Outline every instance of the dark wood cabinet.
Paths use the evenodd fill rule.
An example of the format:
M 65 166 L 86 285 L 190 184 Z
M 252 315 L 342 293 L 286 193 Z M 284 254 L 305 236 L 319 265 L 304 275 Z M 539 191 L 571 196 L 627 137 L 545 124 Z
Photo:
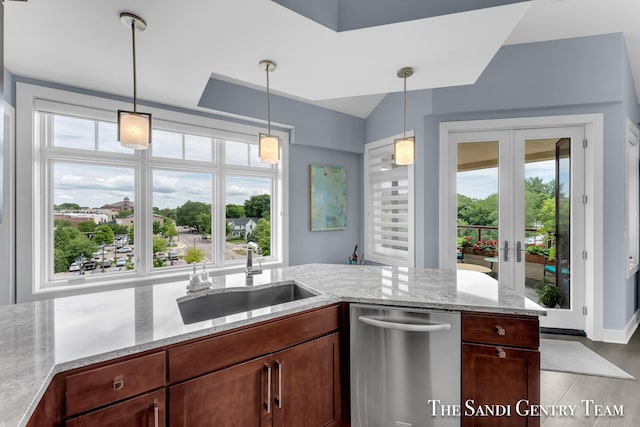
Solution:
M 339 334 L 335 333 L 287 349 L 202 376 L 170 387 L 169 393 L 170 409 L 170 426 L 177 427 L 214 426 L 218 427 L 231 426 L 331 426 L 340 425 L 341 407 Z
M 539 417 L 525 415 L 530 405 L 538 405 L 540 401 L 540 374 L 539 331 L 537 318 L 512 316 L 465 314 L 463 315 L 462 346 L 462 397 L 463 427 L 514 427 L 523 426 L 530 427 L 539 426 Z M 492 410 L 496 416 L 490 416 Z

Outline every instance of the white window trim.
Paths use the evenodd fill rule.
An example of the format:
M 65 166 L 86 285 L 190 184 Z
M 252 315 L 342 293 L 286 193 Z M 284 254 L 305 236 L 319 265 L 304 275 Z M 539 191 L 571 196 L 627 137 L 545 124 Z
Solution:
M 2 222 L 0 225 L 0 271 L 3 271 L 6 281 L 0 290 L 0 305 L 13 303 L 15 299 L 15 215 L 14 207 L 15 205 L 14 157 L 15 149 L 15 108 L 5 102 L 4 105 L 4 130 L 3 153 L 3 162 L 2 166 L 3 180 Z
M 640 131 L 636 125 L 628 118 L 626 118 L 625 135 L 625 211 L 625 217 L 626 260 L 626 278 L 629 279 L 640 269 L 639 256 L 640 258 L 640 224 L 638 223 L 640 210 L 639 200 L 640 178 L 638 174 L 638 170 L 640 159 Z M 635 250 L 630 250 L 633 244 Z M 633 171 L 630 163 L 633 163 Z
M 371 225 L 371 216 L 370 209 L 371 197 L 369 177 L 369 151 L 388 145 L 393 145 L 395 139 L 402 137 L 402 134 L 397 134 L 365 145 L 363 176 L 364 182 L 364 233 L 365 249 L 364 256 L 365 260 L 388 265 L 404 267 L 415 267 L 415 187 L 414 164 L 406 166 L 409 190 L 408 191 L 408 247 L 407 262 L 402 265 L 397 265 L 398 260 L 394 258 L 389 258 L 375 254 L 373 250 L 372 234 L 369 232 Z M 406 131 L 406 136 L 414 136 L 414 130 Z
M 18 238 L 16 242 L 17 276 L 17 301 L 21 302 L 104 290 L 157 283 L 164 281 L 184 279 L 188 267 L 156 272 L 142 264 L 136 273 L 113 276 L 52 288 L 41 287 L 46 283 L 48 263 L 43 259 L 46 249 L 41 248 L 48 228 L 46 215 L 38 215 L 49 196 L 51 182 L 43 186 L 39 163 L 42 156 L 33 139 L 41 129 L 35 118 L 35 112 L 40 108 L 47 110 L 54 106 L 56 112 L 90 117 L 94 119 L 114 121 L 117 110 L 131 108 L 128 103 L 94 96 L 18 82 L 16 86 L 17 109 L 16 174 L 16 230 Z M 237 141 L 256 141 L 259 133 L 265 131 L 261 124 L 251 125 L 145 106 L 145 111 L 151 113 L 161 128 L 183 129 L 193 126 L 214 130 L 217 138 L 228 138 Z M 289 132 L 272 130 L 282 141 L 282 167 L 277 168 L 273 181 L 281 196 L 271 206 L 272 230 L 272 246 L 277 256 L 277 261 L 263 263 L 263 267 L 276 267 L 289 265 L 288 240 L 288 164 Z M 143 210 L 137 212 L 136 240 L 140 241 L 138 236 L 150 234 L 150 213 Z M 136 180 L 136 193 L 145 198 L 144 203 L 148 207 L 152 196 L 143 190 L 143 186 L 150 178 L 151 169 L 144 166 L 148 174 L 138 173 Z M 224 204 L 224 188 L 219 178 L 215 183 L 213 206 Z M 231 264 L 213 270 L 214 274 L 241 272 L 245 265 Z M 225 219 L 218 208 L 212 212 L 214 226 L 224 230 Z M 136 249 L 137 255 L 143 261 L 152 249 L 150 241 Z M 132 157 L 141 165 L 139 152 L 135 157 L 130 155 L 122 156 L 122 164 L 131 164 Z M 215 155 L 218 160 L 223 159 L 224 149 L 220 147 Z M 214 254 L 220 257 L 221 248 L 215 247 Z M 108 158 L 118 158 L 117 154 L 108 154 Z M 161 161 L 154 160 L 152 165 L 161 165 Z M 101 156 L 100 152 L 92 152 L 92 156 Z M 234 168 L 227 167 L 224 172 L 229 172 Z

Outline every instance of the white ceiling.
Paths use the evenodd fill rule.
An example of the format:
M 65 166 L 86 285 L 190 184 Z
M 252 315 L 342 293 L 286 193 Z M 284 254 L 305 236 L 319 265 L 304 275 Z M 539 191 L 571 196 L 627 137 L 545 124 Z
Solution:
M 148 22 L 148 30 L 137 34 L 138 96 L 142 99 L 196 110 L 206 83 L 211 76 L 256 87 L 265 87 L 265 74 L 256 66 L 261 59 L 273 59 L 278 65 L 269 82 L 274 92 L 365 118 L 387 93 L 402 90 L 402 81 L 394 74 L 401 66 L 413 66 L 416 74 L 406 82 L 409 90 L 474 83 L 501 45 L 615 32 L 624 32 L 626 38 L 638 94 L 640 86 L 640 0 L 537 0 L 493 8 L 337 33 L 269 0 L 184 0 L 179 3 L 159 0 L 55 0 L 29 0 L 29 2 L 5 2 L 5 64 L 12 74 L 124 96 L 131 96 L 131 34 L 117 19 L 121 10 L 137 13 Z

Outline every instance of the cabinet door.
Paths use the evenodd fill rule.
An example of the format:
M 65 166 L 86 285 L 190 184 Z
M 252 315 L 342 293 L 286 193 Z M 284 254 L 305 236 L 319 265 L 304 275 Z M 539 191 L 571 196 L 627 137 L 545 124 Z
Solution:
M 119 427 L 123 426 L 138 427 L 165 427 L 165 388 L 157 391 L 124 401 L 90 413 L 67 420 L 65 424 L 68 427 Z
M 467 405 L 473 408 L 476 416 L 463 416 L 462 427 L 496 427 L 539 426 L 539 417 L 519 416 L 517 410 L 519 400 L 526 401 L 519 405 L 522 414 L 528 409 L 527 405 L 538 405 L 540 401 L 540 357 L 538 351 L 515 348 L 463 343 L 462 350 L 462 413 L 470 412 Z M 511 416 L 480 416 L 477 411 L 481 409 L 484 415 L 488 414 L 488 410 L 495 410 L 496 415 L 500 414 L 503 408 L 509 408 Z
M 274 374 L 274 426 L 304 426 L 315 427 L 340 425 L 341 411 L 339 333 L 334 334 L 311 341 L 274 354 L 273 358 Z
M 273 380 L 270 356 L 266 356 L 206 375 L 171 387 L 169 392 L 170 408 L 169 414 L 171 427 L 209 427 L 240 426 L 253 427 L 268 426 L 271 421 L 272 408 L 269 399 L 271 394 L 268 388 Z

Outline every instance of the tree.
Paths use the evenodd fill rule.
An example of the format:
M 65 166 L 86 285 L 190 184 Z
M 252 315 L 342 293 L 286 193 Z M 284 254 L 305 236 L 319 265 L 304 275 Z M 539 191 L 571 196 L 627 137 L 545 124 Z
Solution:
M 59 219 L 55 219 L 54 222 L 54 227 L 57 228 L 69 227 L 71 226 L 71 222 L 67 220 Z
M 158 253 L 163 252 L 166 248 L 167 244 L 167 240 L 165 238 L 158 236 L 153 236 L 152 246 L 153 252 L 154 253 Z
M 193 227 L 200 231 L 200 227 L 197 222 L 198 214 L 211 214 L 211 205 L 201 202 L 188 201 L 176 209 L 177 225 Z
M 132 210 L 121 210 L 116 216 L 116 218 L 126 218 L 134 214 Z
M 209 212 L 207 213 L 199 213 L 196 218 L 196 223 L 198 227 L 198 228 L 202 233 L 209 234 L 211 233 L 211 213 Z
M 55 247 L 54 252 L 54 272 L 57 273 L 66 272 L 70 265 L 67 261 L 64 250 Z
M 153 234 L 160 234 L 162 231 L 162 227 L 163 227 L 160 222 L 161 221 L 154 220 L 152 224 L 153 232 Z
M 263 218 L 261 218 L 252 232 L 248 234 L 247 239 L 248 243 L 250 241 L 257 243 L 260 247 L 263 255 L 264 256 L 270 255 L 270 239 L 271 235 L 270 228 L 270 222 Z
M 63 203 L 59 205 L 54 205 L 54 210 L 63 211 L 79 211 L 81 208 L 79 204 L 75 203 Z
M 113 244 L 115 237 L 114 231 L 107 225 L 100 225 L 96 230 L 94 236 L 93 241 L 98 245 Z
M 168 218 L 174 221 L 176 221 L 177 218 L 176 213 L 176 209 L 166 208 L 161 209 L 157 207 L 153 207 L 152 209 L 153 213 L 161 216 L 165 218 Z
M 97 246 L 95 242 L 88 239 L 85 235 L 79 234 L 78 236 L 71 239 L 67 242 L 65 247 L 61 248 L 64 252 L 67 263 L 67 267 L 74 261 L 82 257 L 90 259 L 97 248 Z
M 128 240 L 129 244 L 134 244 L 134 237 L 135 235 L 134 230 L 134 226 L 132 223 L 129 227 L 128 236 Z
M 244 217 L 244 206 L 240 205 L 231 204 L 227 204 L 226 207 L 226 218 L 239 218 Z
M 77 227 L 80 232 L 86 233 L 90 232 L 94 232 L 97 227 L 97 224 L 93 221 L 82 221 L 77 224 Z
M 198 263 L 203 261 L 205 256 L 204 257 L 204 252 L 200 249 L 198 249 L 193 247 L 189 247 L 186 251 L 184 257 L 184 259 L 187 264 Z
M 123 235 L 127 234 L 129 230 L 127 226 L 114 223 L 108 223 L 107 226 L 111 228 L 115 235 Z
M 244 210 L 245 216 L 250 217 L 254 217 L 261 218 L 270 219 L 270 194 L 262 194 L 264 195 L 252 196 L 251 195 L 250 199 L 245 201 L 244 206 Z
M 171 243 L 174 237 L 178 235 L 178 232 L 175 225 L 172 221 L 167 221 L 164 226 L 164 232 L 167 237 L 169 237 L 169 242 Z

